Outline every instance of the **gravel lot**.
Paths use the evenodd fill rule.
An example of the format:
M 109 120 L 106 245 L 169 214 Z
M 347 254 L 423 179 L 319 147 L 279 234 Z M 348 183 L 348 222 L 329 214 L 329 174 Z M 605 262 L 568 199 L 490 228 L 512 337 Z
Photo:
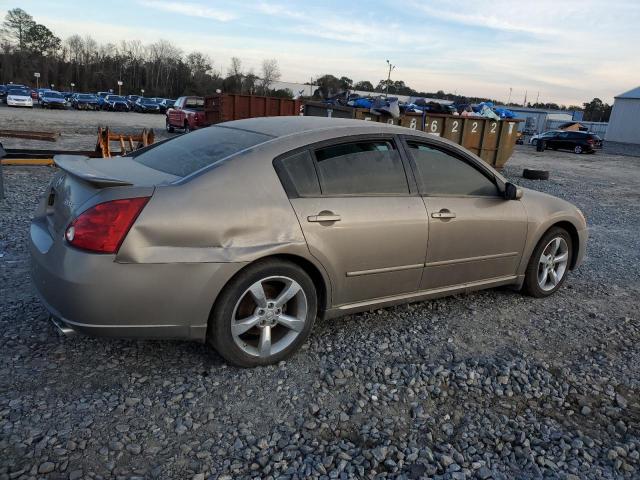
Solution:
M 157 139 L 166 138 L 167 134 L 165 128 L 165 116 L 160 114 L 147 114 L 132 112 L 125 113 L 121 112 L 95 111 L 57 110 L 43 109 L 37 106 L 31 109 L 26 108 L 8 107 L 4 104 L 0 104 L 0 126 L 6 129 L 60 132 L 60 136 L 55 143 L 51 142 L 25 140 L 12 138 L 0 139 L 5 148 L 73 149 L 78 150 L 93 150 L 96 144 L 98 127 L 110 127 L 114 132 L 130 134 L 139 134 L 143 128 L 153 128 Z
M 0 206 L 0 479 L 31 478 L 342 478 L 427 478 L 460 479 L 563 478 L 637 478 L 640 474 L 640 248 L 640 158 L 533 151 L 520 146 L 504 172 L 518 184 L 557 195 L 578 204 L 587 217 L 591 234 L 585 263 L 555 296 L 540 301 L 503 289 L 391 308 L 317 323 L 310 341 L 296 357 L 277 366 L 248 370 L 229 367 L 204 345 L 170 341 L 124 341 L 58 336 L 33 292 L 28 275 L 27 240 L 30 214 L 52 171 L 46 167 L 5 167 L 7 198 Z M 524 166 L 551 169 L 550 181 L 526 181 L 519 176 Z

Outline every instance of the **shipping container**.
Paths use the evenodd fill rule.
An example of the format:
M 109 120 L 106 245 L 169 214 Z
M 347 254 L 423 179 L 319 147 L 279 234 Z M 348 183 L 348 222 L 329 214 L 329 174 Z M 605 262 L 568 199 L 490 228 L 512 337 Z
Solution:
M 250 95 L 230 94 L 219 94 L 205 97 L 205 118 L 207 124 L 214 124 L 234 120 L 259 117 L 302 115 L 300 100 L 295 100 L 283 98 Z

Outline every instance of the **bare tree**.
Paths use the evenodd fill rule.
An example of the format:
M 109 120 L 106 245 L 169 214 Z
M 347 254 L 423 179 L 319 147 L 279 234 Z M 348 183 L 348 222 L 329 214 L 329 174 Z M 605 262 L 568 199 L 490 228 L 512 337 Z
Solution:
M 261 93 L 264 95 L 266 95 L 272 84 L 280 79 L 281 73 L 276 59 L 267 59 L 262 62 L 261 79 L 260 83 Z

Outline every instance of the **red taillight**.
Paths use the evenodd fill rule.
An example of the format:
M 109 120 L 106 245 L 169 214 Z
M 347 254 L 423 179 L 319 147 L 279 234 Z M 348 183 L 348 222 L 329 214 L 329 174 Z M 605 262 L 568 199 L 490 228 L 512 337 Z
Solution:
M 588 140 L 587 138 L 587 143 L 592 144 L 594 144 L 594 139 L 590 138 Z
M 102 253 L 116 253 L 133 223 L 148 201 L 150 197 L 136 197 L 138 198 L 119 199 L 98 204 L 81 213 L 66 229 L 65 237 L 70 244 L 77 248 Z

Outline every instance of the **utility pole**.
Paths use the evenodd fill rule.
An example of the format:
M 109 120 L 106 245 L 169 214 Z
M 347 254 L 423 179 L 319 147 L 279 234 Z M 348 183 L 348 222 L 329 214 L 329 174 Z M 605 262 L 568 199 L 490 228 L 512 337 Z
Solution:
M 510 87 L 509 90 L 509 95 L 507 103 L 507 107 L 510 103 L 512 94 L 512 87 Z
M 526 89 L 525 92 L 523 107 L 525 107 L 526 109 L 527 103 L 527 93 L 528 93 Z
M 393 66 L 387 58 L 386 62 L 388 66 L 388 77 L 386 86 L 385 97 L 388 97 L 388 92 L 390 81 L 390 77 L 392 70 L 396 69 L 394 64 Z
M 540 103 L 539 102 L 539 96 L 540 92 L 538 90 L 536 98 L 536 104 Z

